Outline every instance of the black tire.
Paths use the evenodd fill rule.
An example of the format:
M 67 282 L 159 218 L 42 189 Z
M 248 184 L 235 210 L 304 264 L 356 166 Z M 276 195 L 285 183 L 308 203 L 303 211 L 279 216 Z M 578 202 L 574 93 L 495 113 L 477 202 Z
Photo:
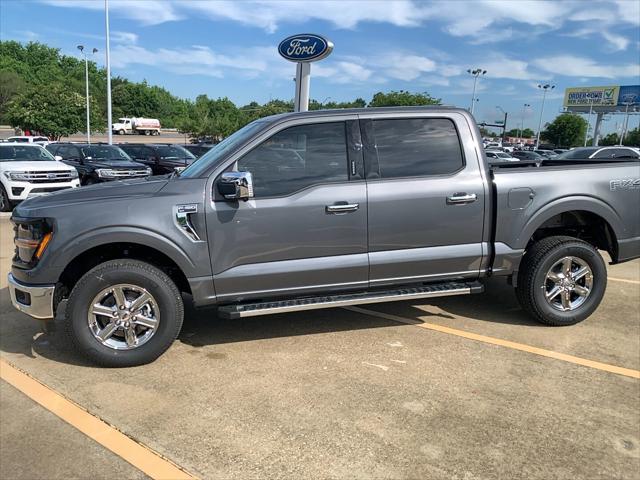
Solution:
M 12 211 L 13 207 L 12 203 L 9 199 L 8 195 L 3 185 L 0 185 L 0 211 L 3 212 L 8 212 Z
M 102 263 L 85 274 L 74 287 L 67 303 L 65 319 L 65 331 L 76 348 L 93 363 L 106 367 L 128 367 L 146 364 L 155 360 L 169 348 L 177 337 L 182 327 L 184 312 L 182 297 L 174 283 L 164 272 L 145 262 L 127 259 L 119 259 Z M 128 284 L 143 288 L 154 297 L 159 309 L 160 319 L 156 331 L 147 342 L 130 350 L 116 350 L 101 343 L 94 335 L 89 326 L 88 317 L 90 304 L 96 295 L 104 289 L 117 284 Z
M 126 132 L 124 131 L 126 130 L 120 129 L 118 132 L 119 135 L 125 135 Z
M 82 180 L 81 184 L 84 186 L 88 186 L 97 183 L 95 179 L 92 177 L 88 175 L 82 179 Z
M 565 236 L 554 236 L 545 238 L 535 243 L 527 251 L 520 265 L 516 294 L 522 308 L 536 320 L 547 325 L 558 326 L 572 325 L 581 322 L 592 314 L 600 304 L 606 290 L 607 280 L 607 273 L 606 266 L 600 254 L 592 245 L 576 238 Z M 563 311 L 553 308 L 545 298 L 546 276 L 552 266 L 568 255 L 580 259 L 588 265 L 592 273 L 592 286 L 589 294 L 581 305 L 572 310 Z
M 151 131 L 149 130 L 144 130 L 144 134 L 145 136 L 149 136 L 151 133 Z

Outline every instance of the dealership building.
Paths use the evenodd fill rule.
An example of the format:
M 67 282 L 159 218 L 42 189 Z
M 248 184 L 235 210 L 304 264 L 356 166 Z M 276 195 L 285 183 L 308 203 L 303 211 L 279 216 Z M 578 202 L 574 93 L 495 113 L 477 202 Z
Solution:
M 595 113 L 595 125 L 593 131 L 594 145 L 598 146 L 602 121 L 605 114 L 616 114 L 623 115 L 623 119 L 621 135 L 624 137 L 628 129 L 629 116 L 640 113 L 640 85 L 629 85 L 623 86 L 577 87 L 565 89 L 563 108 L 565 112 L 583 114 L 588 114 L 589 126 Z

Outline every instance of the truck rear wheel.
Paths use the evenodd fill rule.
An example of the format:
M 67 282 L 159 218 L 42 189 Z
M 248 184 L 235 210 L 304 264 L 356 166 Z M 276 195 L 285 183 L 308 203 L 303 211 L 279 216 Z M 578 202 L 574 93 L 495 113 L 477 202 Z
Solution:
M 566 236 L 555 236 L 545 238 L 535 243 L 526 253 L 520 266 L 516 291 L 517 297 L 522 307 L 539 322 L 555 326 L 563 326 L 576 324 L 590 316 L 600 304 L 606 290 L 607 274 L 605 263 L 596 249 L 591 245 L 581 240 Z
M 150 130 L 144 130 L 144 135 L 149 136 L 151 134 Z
M 164 272 L 149 264 L 136 260 L 121 259 L 105 262 L 95 267 L 85 274 L 73 288 L 68 301 L 65 318 L 65 329 L 75 347 L 95 364 L 107 367 L 126 367 L 140 365 L 154 361 L 168 349 L 179 334 L 183 320 L 183 304 L 181 295 L 174 283 Z

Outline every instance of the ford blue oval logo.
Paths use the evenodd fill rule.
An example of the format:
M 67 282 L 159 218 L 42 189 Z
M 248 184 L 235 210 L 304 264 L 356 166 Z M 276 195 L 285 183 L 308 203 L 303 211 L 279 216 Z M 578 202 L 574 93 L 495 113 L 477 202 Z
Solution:
M 333 49 L 333 43 L 319 35 L 311 34 L 297 34 L 284 39 L 279 45 L 278 50 L 281 56 L 290 61 L 295 62 L 310 62 L 320 60 L 329 55 Z

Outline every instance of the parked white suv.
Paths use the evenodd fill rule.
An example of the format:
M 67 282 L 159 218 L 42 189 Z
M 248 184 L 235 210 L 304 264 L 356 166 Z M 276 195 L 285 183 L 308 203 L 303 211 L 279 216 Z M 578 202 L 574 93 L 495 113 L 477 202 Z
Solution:
M 47 144 L 51 143 L 47 137 L 43 136 L 13 136 L 6 139 L 6 142 L 11 143 L 22 143 L 37 144 L 42 146 L 46 146 Z
M 77 172 L 75 168 L 59 161 L 55 160 L 51 154 L 41 146 L 30 143 L 1 143 L 0 148 L 0 211 L 6 212 L 11 210 L 15 204 L 30 197 L 36 196 L 68 188 L 78 188 L 80 184 Z

